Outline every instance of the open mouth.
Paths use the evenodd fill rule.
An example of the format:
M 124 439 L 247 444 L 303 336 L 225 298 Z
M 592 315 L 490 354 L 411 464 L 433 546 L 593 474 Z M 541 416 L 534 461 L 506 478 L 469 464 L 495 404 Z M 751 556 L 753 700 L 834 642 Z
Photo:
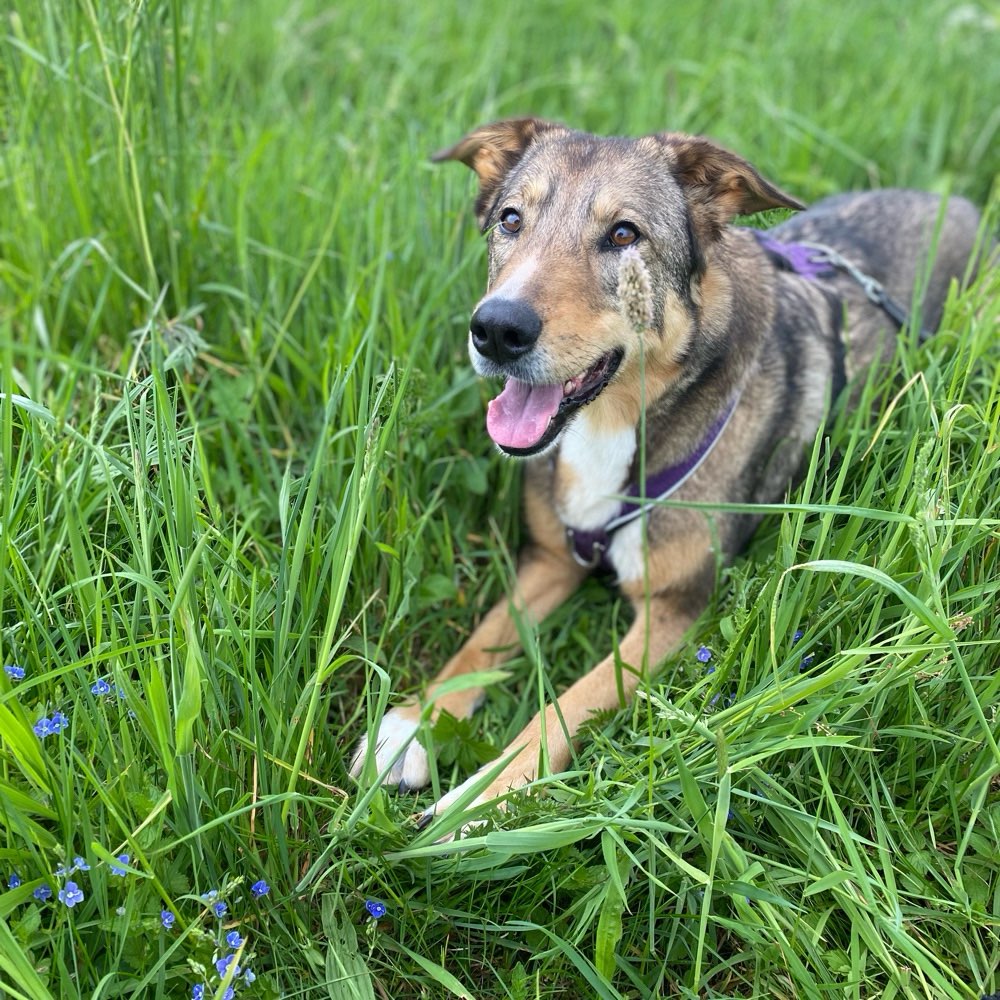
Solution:
M 585 371 L 563 383 L 534 385 L 510 378 L 501 394 L 489 403 L 487 411 L 487 430 L 493 441 L 506 453 L 513 456 L 526 457 L 538 453 L 554 441 L 571 415 L 581 407 L 593 401 L 606 387 L 619 367 L 624 351 L 619 348 L 605 354 Z

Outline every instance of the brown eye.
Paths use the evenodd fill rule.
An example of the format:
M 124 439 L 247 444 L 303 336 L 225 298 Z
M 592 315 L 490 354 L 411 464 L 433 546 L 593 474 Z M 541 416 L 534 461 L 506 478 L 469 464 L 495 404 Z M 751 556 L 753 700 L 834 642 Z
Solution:
M 515 210 L 511 208 L 507 208 L 501 212 L 499 226 L 502 231 L 509 235 L 514 235 L 520 230 L 522 222 L 520 214 Z
M 608 233 L 607 238 L 607 243 L 611 246 L 620 248 L 629 246 L 635 243 L 639 239 L 639 234 L 636 228 L 628 222 L 619 222 L 614 225 Z

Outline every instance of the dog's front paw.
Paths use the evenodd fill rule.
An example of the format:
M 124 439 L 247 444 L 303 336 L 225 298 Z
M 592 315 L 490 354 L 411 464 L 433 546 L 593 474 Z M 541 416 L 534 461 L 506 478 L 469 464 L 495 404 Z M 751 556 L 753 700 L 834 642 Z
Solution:
M 450 791 L 416 817 L 418 828 L 422 829 L 439 817 L 453 809 L 458 809 L 457 816 L 461 818 L 456 829 L 446 832 L 440 837 L 440 841 L 449 840 L 459 830 L 463 837 L 482 825 L 484 820 L 475 815 L 483 813 L 486 806 L 497 807 L 503 811 L 506 807 L 506 799 L 510 793 L 531 784 L 537 776 L 537 768 L 525 762 L 529 759 L 516 754 L 486 765 L 455 788 Z M 476 818 L 464 819 L 471 815 Z
M 424 787 L 429 782 L 430 776 L 427 752 L 416 738 L 420 715 L 419 706 L 402 706 L 389 711 L 384 715 L 375 738 L 374 759 L 375 770 L 385 785 L 396 785 L 401 792 Z M 350 776 L 359 779 L 369 751 L 369 739 L 367 735 L 360 740 L 350 767 Z

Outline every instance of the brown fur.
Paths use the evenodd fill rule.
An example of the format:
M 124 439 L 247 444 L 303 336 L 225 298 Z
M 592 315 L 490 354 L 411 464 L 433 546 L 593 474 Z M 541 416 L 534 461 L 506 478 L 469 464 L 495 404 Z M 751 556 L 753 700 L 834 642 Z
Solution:
M 565 529 L 591 530 L 604 522 L 637 474 L 640 449 L 650 472 L 682 460 L 693 452 L 731 400 L 736 411 L 712 451 L 674 497 L 703 502 L 771 502 L 781 499 L 843 381 L 890 347 L 897 329 L 846 274 L 811 281 L 778 268 L 750 231 L 729 227 L 734 216 L 776 207 L 803 208 L 744 160 L 704 138 L 669 133 L 635 139 L 601 138 L 530 118 L 482 126 L 434 158 L 461 160 L 479 176 L 476 216 L 489 239 L 488 287 L 474 317 L 471 355 L 480 375 L 509 378 L 528 386 L 574 385 L 619 352 L 618 368 L 598 395 L 567 418 L 555 416 L 525 469 L 525 514 L 533 541 L 522 555 L 512 599 L 501 601 L 430 685 L 425 699 L 438 711 L 468 716 L 483 695 L 479 687 L 443 694 L 440 684 L 465 673 L 493 668 L 511 654 L 518 638 L 514 612 L 538 623 L 573 592 L 587 572 L 572 559 Z M 640 680 L 676 647 L 710 598 L 719 564 L 741 550 L 758 519 L 747 515 L 658 506 L 613 535 L 609 560 L 637 615 L 620 647 L 582 676 L 512 742 L 503 769 L 477 799 L 485 802 L 568 764 L 572 740 L 591 713 L 626 703 Z M 936 258 L 922 303 L 924 316 L 937 322 L 950 281 L 964 273 L 975 239 L 978 216 L 970 204 L 907 191 L 832 198 L 772 231 L 782 241 L 809 239 L 832 245 L 908 305 L 936 238 Z M 373 755 L 387 781 L 413 786 L 426 781 L 426 755 L 413 738 L 420 707 L 415 704 L 388 712 Z M 620 253 L 610 237 L 624 221 L 638 230 L 637 249 L 653 290 L 652 326 L 638 332 L 629 325 L 616 294 Z M 506 311 L 518 322 L 479 324 L 495 341 L 476 342 L 476 317 Z M 363 740 L 351 771 L 359 775 L 370 749 Z M 500 228 L 510 211 L 517 212 L 516 232 Z M 457 789 L 429 810 L 429 814 L 454 801 Z M 637 440 L 644 407 L 646 436 Z

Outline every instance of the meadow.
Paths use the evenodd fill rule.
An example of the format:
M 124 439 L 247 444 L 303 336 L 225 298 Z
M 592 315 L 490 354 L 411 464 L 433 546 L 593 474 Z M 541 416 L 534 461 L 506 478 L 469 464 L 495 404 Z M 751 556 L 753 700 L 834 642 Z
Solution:
M 405 797 L 347 777 L 351 747 L 394 700 L 418 690 L 508 587 L 520 538 L 517 465 L 495 456 L 482 429 L 490 387 L 474 379 L 465 357 L 468 314 L 483 286 L 486 256 L 471 213 L 472 174 L 428 157 L 482 121 L 527 112 L 606 134 L 682 130 L 712 135 L 806 202 L 838 190 L 903 185 L 963 194 L 989 210 L 994 235 L 1000 198 L 1000 9 L 995 2 L 712 0 L 436 4 L 297 0 L 14 0 L 0 16 L 0 664 L 0 996 L 15 998 L 439 998 L 975 998 L 1000 989 L 1000 277 L 995 269 L 951 297 L 940 332 L 923 346 L 904 336 L 891 368 L 868 379 L 858 406 L 840 408 L 811 450 L 803 483 L 769 511 L 747 554 L 723 574 L 713 607 L 630 708 L 595 719 L 569 773 L 549 777 L 464 839 L 439 841 L 462 822 L 450 813 L 418 832 L 411 815 L 499 751 L 541 703 L 607 650 L 628 624 L 625 603 L 595 580 L 535 632 L 473 720 L 423 728 L 434 754 L 434 788 Z

